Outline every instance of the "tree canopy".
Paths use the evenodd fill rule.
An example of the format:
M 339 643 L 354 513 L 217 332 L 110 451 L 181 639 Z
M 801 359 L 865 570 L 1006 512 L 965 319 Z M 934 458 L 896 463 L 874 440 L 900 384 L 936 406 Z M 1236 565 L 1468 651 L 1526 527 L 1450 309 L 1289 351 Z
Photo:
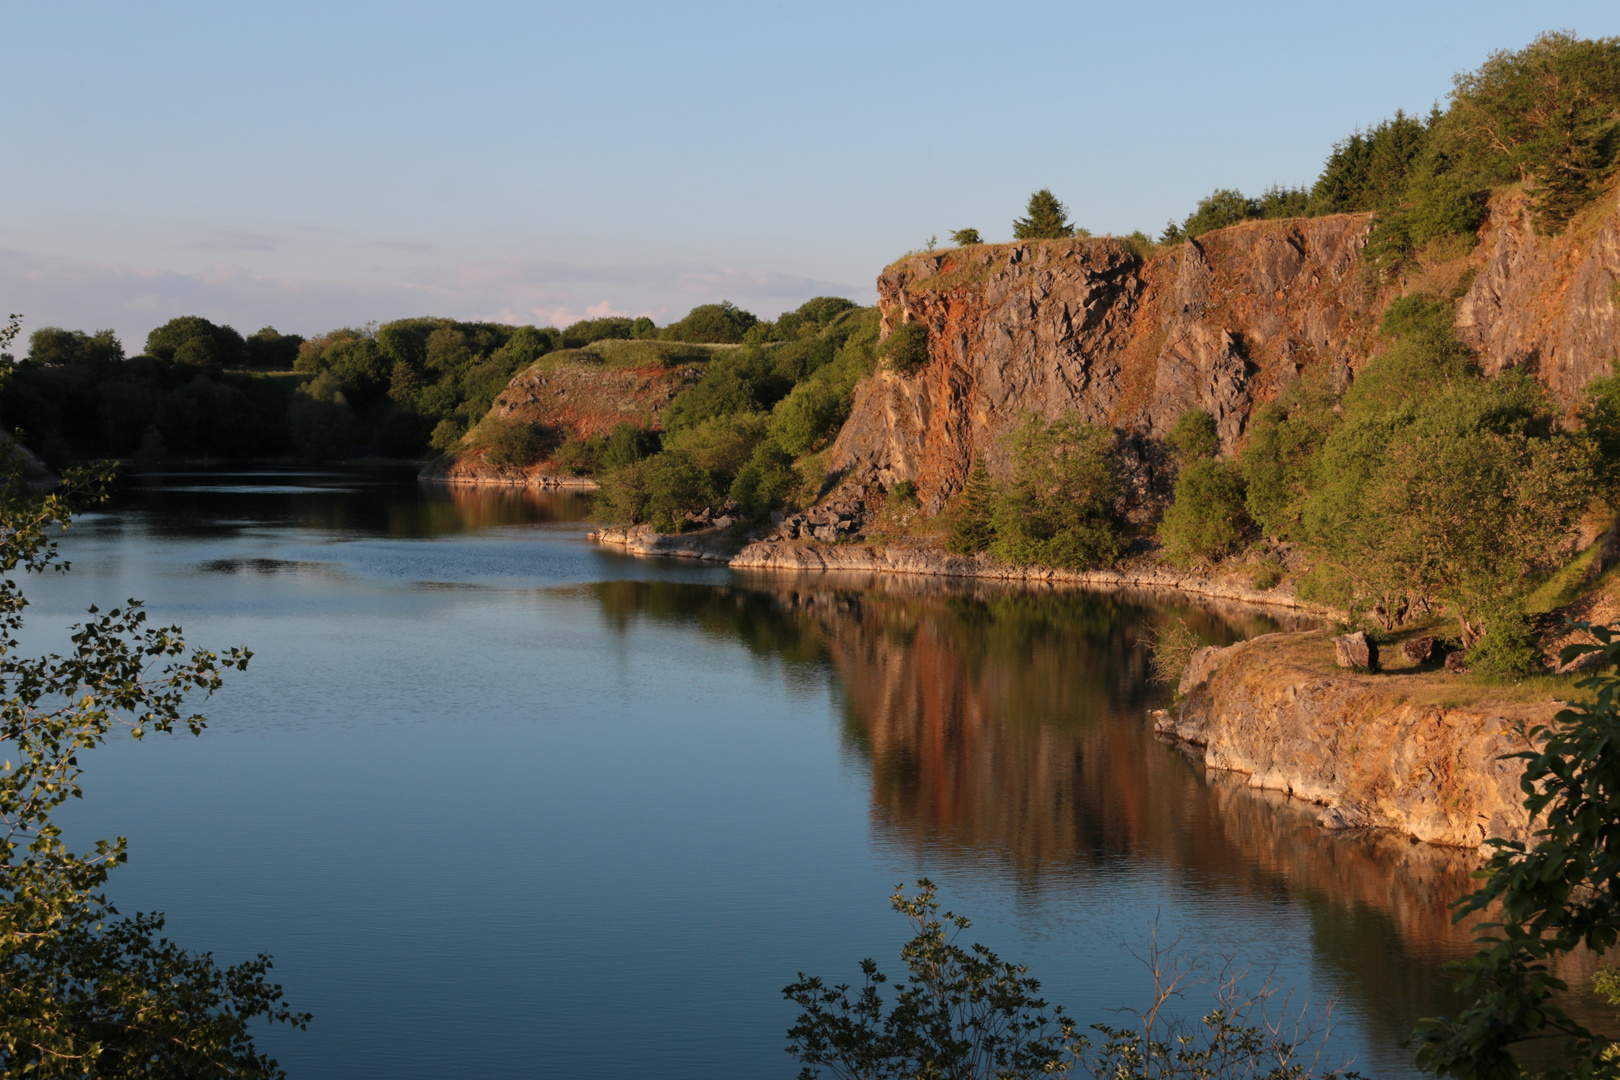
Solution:
M 1068 221 L 1068 210 L 1048 188 L 1042 188 L 1030 196 L 1024 217 L 1016 219 L 1013 224 L 1014 239 L 1055 239 L 1073 236 L 1076 228 Z

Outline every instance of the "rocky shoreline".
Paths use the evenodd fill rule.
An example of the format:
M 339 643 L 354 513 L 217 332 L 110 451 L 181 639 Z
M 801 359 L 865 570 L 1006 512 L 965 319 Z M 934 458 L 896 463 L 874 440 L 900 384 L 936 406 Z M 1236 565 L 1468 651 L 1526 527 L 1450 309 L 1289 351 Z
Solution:
M 770 540 L 738 540 L 722 529 L 677 535 L 656 533 L 647 526 L 607 526 L 588 535 L 594 541 L 635 555 L 686 558 L 724 563 L 735 569 L 795 572 L 858 572 L 1042 583 L 1086 587 L 1166 590 L 1326 617 L 1335 613 L 1281 591 L 1262 591 L 1236 580 L 1181 573 L 1153 565 L 1127 566 L 1110 570 L 1074 571 L 1012 566 L 985 555 L 960 556 L 917 542 L 873 543 L 828 543 Z
M 1420 690 L 1445 675 L 1411 672 L 1377 675 L 1335 670 L 1332 643 L 1325 631 L 1263 635 L 1226 648 L 1206 648 L 1196 653 L 1182 680 L 1180 705 L 1154 714 L 1156 732 L 1200 750 L 1206 768 L 1245 775 L 1249 787 L 1280 792 L 1320 806 L 1319 824 L 1332 829 L 1385 828 L 1431 844 L 1479 849 L 1490 839 L 1526 840 L 1531 829 L 1519 783 L 1524 763 L 1504 756 L 1531 748 L 1525 731 L 1550 720 L 1564 703 L 1422 704 Z

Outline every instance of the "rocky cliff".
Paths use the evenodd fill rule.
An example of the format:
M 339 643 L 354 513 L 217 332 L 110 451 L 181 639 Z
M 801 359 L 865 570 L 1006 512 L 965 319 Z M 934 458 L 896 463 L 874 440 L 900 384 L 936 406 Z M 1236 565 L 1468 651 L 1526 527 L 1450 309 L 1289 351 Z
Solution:
M 1523 730 L 1551 720 L 1561 703 L 1517 704 L 1467 701 L 1471 688 L 1449 682 L 1438 697 L 1426 694 L 1444 677 L 1411 672 L 1371 675 L 1334 670 L 1325 632 L 1264 635 L 1224 649 L 1205 649 L 1196 654 L 1182 682 L 1183 703 L 1157 720 L 1158 732 L 1200 747 L 1206 767 L 1246 775 L 1248 786 L 1279 791 L 1322 807 L 1320 821 L 1329 828 L 1390 828 L 1427 842 L 1477 848 L 1488 838 L 1525 839 L 1529 827 L 1519 783 L 1523 763 L 1501 757 L 1529 748 Z
M 1127 434 L 1127 450 L 1150 486 L 1158 466 L 1153 445 L 1183 411 L 1199 407 L 1214 416 L 1226 450 L 1239 444 L 1252 411 L 1309 370 L 1325 369 L 1340 380 L 1351 378 L 1376 345 L 1376 318 L 1395 289 L 1451 290 L 1473 278 L 1459 306 L 1459 328 L 1491 373 L 1511 364 L 1534 369 L 1567 403 L 1620 352 L 1615 282 L 1620 276 L 1620 223 L 1612 194 L 1560 238 L 1535 237 L 1517 195 L 1499 197 L 1472 253 L 1422 263 L 1404 283 L 1376 295 L 1368 289 L 1358 258 L 1372 224 L 1369 214 L 1252 222 L 1221 230 L 1144 259 L 1118 239 L 1081 239 L 978 246 L 913 256 L 886 269 L 877 281 L 885 333 L 900 323 L 922 323 L 930 330 L 930 361 L 912 376 L 881 372 L 862 384 L 828 461 L 831 470 L 890 482 L 913 480 L 930 513 L 961 487 L 976 456 L 1001 476 L 1008 470 L 1002 438 L 1026 411 L 1050 419 L 1070 410 Z

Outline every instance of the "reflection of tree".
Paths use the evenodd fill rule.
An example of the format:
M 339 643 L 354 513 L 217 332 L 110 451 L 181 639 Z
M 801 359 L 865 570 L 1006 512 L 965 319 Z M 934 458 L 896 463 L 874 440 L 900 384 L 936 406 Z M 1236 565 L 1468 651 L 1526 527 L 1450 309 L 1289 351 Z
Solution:
M 413 473 L 267 473 L 192 473 L 181 479 L 137 474 L 123 479 L 115 493 L 115 506 L 147 511 L 147 527 L 169 537 L 228 534 L 265 524 L 331 533 L 404 538 L 428 538 L 461 534 L 496 527 L 582 519 L 588 513 L 588 494 L 490 486 L 417 484 Z M 233 504 L 231 493 L 217 490 L 221 485 L 256 489 Z M 191 491 L 189 485 L 209 489 Z

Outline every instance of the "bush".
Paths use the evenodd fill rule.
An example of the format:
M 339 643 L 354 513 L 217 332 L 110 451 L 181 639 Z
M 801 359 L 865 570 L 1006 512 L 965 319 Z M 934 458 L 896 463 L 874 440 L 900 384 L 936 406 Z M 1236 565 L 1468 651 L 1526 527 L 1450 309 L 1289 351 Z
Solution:
M 848 414 L 849 406 L 848 396 L 826 379 L 812 379 L 801 383 L 774 407 L 770 424 L 771 434 L 783 448 L 796 455 L 802 455 L 817 449 L 839 429 Z
M 440 421 L 432 430 L 429 441 L 430 447 L 439 454 L 448 455 L 454 453 L 459 446 L 465 432 L 460 423 L 453 419 L 446 418 Z
M 998 503 L 993 520 L 995 536 L 990 551 L 1013 564 L 1080 570 L 1110 565 L 1118 558 L 1121 548 L 1117 510 L 1118 484 L 1115 465 L 1107 451 L 1112 433 L 1070 414 L 1044 425 L 1032 416 L 1011 436 L 1014 476 Z
M 977 245 L 983 243 L 980 234 L 976 228 L 965 228 L 953 231 L 949 234 L 951 242 L 959 247 Z
M 1183 464 L 1216 456 L 1219 450 L 1219 440 L 1215 419 L 1203 410 L 1190 410 L 1180 415 L 1166 438 L 1166 442 L 1176 454 L 1179 461 Z
M 302 456 L 311 461 L 320 461 L 342 456 L 354 448 L 356 433 L 355 416 L 344 395 L 325 374 L 299 387 L 294 394 L 288 412 L 289 431 L 293 445 Z
M 1469 668 L 1481 673 L 1502 678 L 1520 679 L 1537 673 L 1541 670 L 1541 651 L 1532 624 L 1522 605 L 1510 597 L 1498 597 L 1485 602 L 1480 608 L 1477 618 L 1484 631 L 1467 655 Z
M 487 418 L 473 431 L 473 447 L 484 450 L 486 461 L 497 466 L 528 467 L 540 459 L 544 446 L 541 432 L 528 422 L 513 418 L 493 418 Z
M 598 463 L 590 442 L 577 436 L 570 436 L 562 442 L 552 457 L 559 471 L 565 474 L 580 476 L 590 475 L 597 471 Z
M 879 354 L 888 369 L 903 376 L 911 376 L 929 363 L 928 332 L 926 327 L 918 323 L 903 323 L 892 328 L 888 337 L 880 345 Z
M 1159 536 L 1168 558 L 1182 565 L 1197 560 L 1217 560 L 1239 547 L 1251 523 L 1246 512 L 1243 481 L 1240 471 L 1229 462 L 1205 458 L 1190 462 L 1181 470 L 1174 488 L 1173 500 L 1159 527 Z
M 764 413 L 748 412 L 716 417 L 666 438 L 666 447 L 683 454 L 700 467 L 708 471 L 715 490 L 726 490 L 742 467 L 750 460 L 755 449 L 766 437 L 769 418 Z
M 749 460 L 739 471 L 729 490 L 729 496 L 752 518 L 761 519 L 791 496 L 802 484 L 802 477 L 794 465 L 794 457 L 770 437 L 757 446 Z

